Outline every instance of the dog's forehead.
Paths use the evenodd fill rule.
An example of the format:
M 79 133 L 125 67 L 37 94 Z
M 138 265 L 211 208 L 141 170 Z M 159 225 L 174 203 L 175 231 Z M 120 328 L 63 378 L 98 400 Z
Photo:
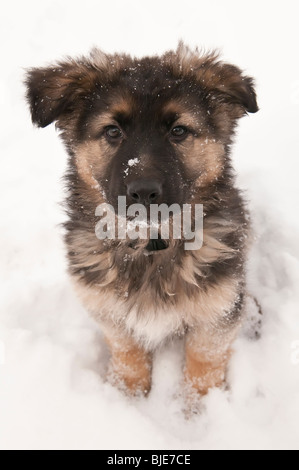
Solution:
M 105 99 L 99 98 L 99 104 L 105 102 L 104 106 L 98 106 L 96 114 L 93 115 L 98 125 L 106 125 L 114 121 L 122 122 L 122 121 L 138 123 L 145 120 L 148 126 L 152 121 L 161 123 L 168 122 L 170 123 L 182 119 L 186 125 L 194 125 L 203 120 L 205 111 L 201 105 L 199 97 L 191 93 L 187 94 L 171 88 L 156 90 L 150 92 L 145 88 L 141 91 L 133 90 L 128 87 L 118 86 L 108 89 Z
M 102 127 L 114 123 L 127 123 L 140 124 L 145 123 L 147 127 L 155 122 L 158 124 L 171 124 L 175 122 L 179 122 L 184 125 L 194 127 L 202 124 L 204 117 L 204 111 L 195 103 L 186 99 L 176 98 L 160 99 L 156 97 L 148 97 L 144 99 L 139 96 L 122 93 L 115 93 L 110 98 L 109 103 L 94 116 L 93 123 L 96 128 Z
M 203 119 L 203 113 L 200 86 L 187 78 L 174 76 L 170 69 L 166 67 L 157 59 L 153 60 L 149 59 L 139 62 L 132 62 L 119 71 L 114 80 L 99 90 L 97 103 L 95 104 L 97 124 L 106 124 L 113 121 L 129 121 L 140 122 L 146 120 L 148 125 L 152 122 L 174 122 L 182 117 L 186 124 L 195 125 L 198 121 L 200 115 Z

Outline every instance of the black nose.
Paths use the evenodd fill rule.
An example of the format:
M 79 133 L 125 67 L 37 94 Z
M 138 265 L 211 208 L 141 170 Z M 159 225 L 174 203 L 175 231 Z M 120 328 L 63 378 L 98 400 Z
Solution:
M 129 183 L 127 186 L 127 194 L 131 202 L 140 204 L 147 205 L 153 204 L 158 202 L 162 195 L 162 185 L 160 182 L 150 179 L 140 179 Z

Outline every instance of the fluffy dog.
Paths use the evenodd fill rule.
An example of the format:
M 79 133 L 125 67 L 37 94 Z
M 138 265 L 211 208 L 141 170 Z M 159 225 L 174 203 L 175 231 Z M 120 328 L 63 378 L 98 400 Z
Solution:
M 240 192 L 236 187 L 230 156 L 230 150 L 237 121 L 244 115 L 258 111 L 253 81 L 238 68 L 220 61 L 216 53 L 200 54 L 181 43 L 177 50 L 158 56 L 136 59 L 124 54 L 109 55 L 94 49 L 88 58 L 68 59 L 48 67 L 29 69 L 26 80 L 28 100 L 34 125 L 44 127 L 55 121 L 70 158 L 66 175 L 68 220 L 65 225 L 69 272 L 81 300 L 91 314 L 100 324 L 111 352 L 110 379 L 132 394 L 149 392 L 151 385 L 152 354 L 160 344 L 177 335 L 185 335 L 185 363 L 184 374 L 186 384 L 201 395 L 224 382 L 232 345 L 244 316 L 245 288 L 244 265 L 249 227 L 249 218 Z M 203 244 L 199 250 L 185 250 L 184 241 L 172 238 L 155 240 L 99 239 L 95 236 L 96 217 L 95 210 L 98 205 L 108 203 L 117 210 L 118 196 L 126 196 L 127 207 L 139 201 L 148 207 L 153 204 L 204 205 Z

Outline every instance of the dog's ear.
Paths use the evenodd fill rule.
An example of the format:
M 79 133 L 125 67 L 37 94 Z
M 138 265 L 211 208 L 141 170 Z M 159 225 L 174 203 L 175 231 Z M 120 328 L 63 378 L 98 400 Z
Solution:
M 204 83 L 210 93 L 220 100 L 220 101 L 235 105 L 240 109 L 240 115 L 247 113 L 255 113 L 259 110 L 254 86 L 254 82 L 252 78 L 244 75 L 238 67 L 220 62 L 216 62 L 205 70 L 203 74 Z
M 198 49 L 192 50 L 181 41 L 178 46 L 176 53 L 169 52 L 165 54 L 165 59 L 179 77 L 183 76 L 192 77 L 195 75 L 197 81 L 207 97 L 211 98 L 210 103 L 214 102 L 227 104 L 233 119 L 240 117 L 247 112 L 254 113 L 258 111 L 258 108 L 253 79 L 244 75 L 242 71 L 237 67 L 223 62 L 219 59 L 219 53 L 215 51 L 201 53 Z
M 82 61 L 75 61 L 69 60 L 50 67 L 42 68 L 34 68 L 28 71 L 26 76 L 25 83 L 27 87 L 27 98 L 30 108 L 33 123 L 41 127 L 45 127 L 54 121 L 58 120 L 63 115 L 71 113 L 74 109 L 78 109 L 78 105 L 87 94 L 91 92 L 95 82 L 96 71 L 90 63 Z

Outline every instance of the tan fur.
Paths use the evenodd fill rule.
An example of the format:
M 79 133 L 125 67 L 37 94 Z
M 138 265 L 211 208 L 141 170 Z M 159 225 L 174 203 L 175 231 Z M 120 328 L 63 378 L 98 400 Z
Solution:
M 173 124 L 176 126 L 185 126 L 195 130 L 199 136 L 196 140 L 191 136 L 187 139 L 182 146 L 182 160 L 190 173 L 198 175 L 196 181 L 196 186 L 204 186 L 209 184 L 216 180 L 221 174 L 225 156 L 225 150 L 222 142 L 217 142 L 214 138 L 210 138 L 205 130 L 203 122 L 199 115 L 194 110 L 194 113 L 187 112 L 182 104 L 173 102 L 165 109 L 170 109 L 178 116 L 177 121 Z
M 164 115 L 166 115 L 170 113 L 174 114 L 179 113 L 179 114 L 184 112 L 184 108 L 182 102 L 178 100 L 171 100 L 163 107 L 163 111 Z
M 194 147 L 193 154 L 198 156 L 198 161 L 200 161 L 202 172 L 196 180 L 196 185 L 202 187 L 207 185 L 213 182 L 222 175 L 222 171 L 225 153 L 223 144 L 220 142 L 210 141 L 207 139 L 204 140 L 198 139 L 198 141 L 194 142 Z
M 100 324 L 110 348 L 112 356 L 109 376 L 111 381 L 121 388 L 124 386 L 132 395 L 140 391 L 147 394 L 150 389 L 151 377 L 151 351 L 163 341 L 177 335 L 182 335 L 187 333 L 185 378 L 186 383 L 201 394 L 205 394 L 210 387 L 219 386 L 224 381 L 225 373 L 230 354 L 229 349 L 238 331 L 223 333 L 222 329 L 217 330 L 217 321 L 220 312 L 230 311 L 236 298 L 238 285 L 235 280 L 225 280 L 222 284 L 209 289 L 205 292 L 201 291 L 194 303 L 185 298 L 183 302 L 175 307 L 159 311 L 151 301 L 151 293 L 146 298 L 147 307 L 141 316 L 135 309 L 129 311 L 126 302 L 126 298 L 121 299 L 111 293 L 101 294 L 101 287 L 95 288 L 83 287 L 81 283 L 76 283 L 76 290 L 84 304 L 95 317 Z
M 223 356 L 215 356 L 209 360 L 207 360 L 204 354 L 199 355 L 195 354 L 191 347 L 187 347 L 185 355 L 186 359 L 185 374 L 185 378 L 186 384 L 190 386 L 194 389 L 201 395 L 207 394 L 210 388 L 219 387 L 224 383 L 226 370 L 230 355 L 228 352 Z
M 147 352 L 129 336 L 121 335 L 118 329 L 106 326 L 102 328 L 104 329 L 106 341 L 110 349 L 111 355 L 109 370 L 109 378 L 112 383 L 128 392 L 132 395 L 135 395 L 141 392 L 145 395 L 149 393 L 151 386 L 151 379 L 152 359 L 151 354 Z
M 111 151 L 103 139 L 92 139 L 77 146 L 75 154 L 75 161 L 79 174 L 85 183 L 92 189 L 98 190 L 97 192 L 93 192 L 94 196 L 95 207 L 99 204 L 105 202 L 105 195 L 98 182 L 97 175 L 102 173 L 106 166 L 110 155 L 111 157 Z
M 176 121 L 172 124 L 176 126 L 183 125 L 190 127 L 194 129 L 199 133 L 204 131 L 205 133 L 204 126 L 204 121 L 203 116 L 199 113 L 197 109 L 190 111 L 190 109 L 186 109 L 186 105 L 182 102 L 177 100 L 173 100 L 168 103 L 164 107 L 162 113 L 166 115 L 170 113 L 176 116 Z
M 234 279 L 224 279 L 222 284 L 213 287 L 209 287 L 205 290 L 199 289 L 195 299 L 190 299 L 185 295 L 183 287 L 175 291 L 175 295 L 171 297 L 174 301 L 173 305 L 166 308 L 158 304 L 153 292 L 147 287 L 142 294 L 142 303 L 138 309 L 138 295 L 129 302 L 124 292 L 122 297 L 111 291 L 102 291 L 101 286 L 95 287 L 84 286 L 74 278 L 74 284 L 77 292 L 82 302 L 89 311 L 102 325 L 113 324 L 126 334 L 131 334 L 135 339 L 137 343 L 149 350 L 157 346 L 160 342 L 177 334 L 182 334 L 188 329 L 205 324 L 216 325 L 220 310 L 223 314 L 230 311 L 236 301 L 238 289 L 238 282 Z M 179 286 L 184 286 L 181 280 Z M 174 302 L 178 297 L 178 302 Z
M 91 122 L 91 130 L 94 134 L 100 131 L 105 127 L 111 125 L 118 125 L 115 120 L 115 116 L 120 115 L 124 116 L 128 116 L 128 117 L 132 115 L 134 110 L 134 103 L 132 99 L 133 98 L 128 95 L 125 96 L 115 95 L 111 101 L 111 106 L 109 107 L 109 111 L 103 113 L 95 117 Z
M 227 369 L 227 366 L 232 353 L 231 346 L 239 330 L 239 326 L 234 329 L 227 331 L 219 331 L 211 329 L 208 334 L 204 329 L 195 329 L 187 334 L 186 338 L 185 357 L 185 380 L 187 385 L 198 392 L 199 394 L 204 395 L 208 392 L 210 388 L 221 386 L 224 383 Z
M 99 190 L 101 189 L 99 184 L 94 176 L 94 169 L 93 165 L 98 163 L 98 158 L 92 158 L 92 155 L 90 151 L 92 148 L 91 142 L 83 145 L 82 147 L 84 148 L 78 149 L 75 161 L 77 166 L 78 173 L 88 186 L 94 189 Z
M 112 125 L 116 125 L 116 123 L 114 119 L 114 114 L 109 109 L 109 112 L 104 112 L 92 119 L 90 125 L 91 132 L 95 134 L 100 132 L 106 126 Z M 127 101 L 126 103 L 125 107 L 126 105 L 127 107 Z

